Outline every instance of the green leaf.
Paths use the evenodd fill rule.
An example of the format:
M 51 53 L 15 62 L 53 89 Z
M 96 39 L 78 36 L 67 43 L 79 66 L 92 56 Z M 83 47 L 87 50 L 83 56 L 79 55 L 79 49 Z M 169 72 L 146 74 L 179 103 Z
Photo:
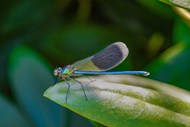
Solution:
M 176 18 L 173 32 L 173 39 L 175 42 L 176 43 L 184 43 L 190 45 L 190 37 L 189 39 L 190 31 L 190 27 L 188 27 L 188 25 L 183 22 L 182 19 L 178 18 Z
M 101 76 L 97 77 L 89 77 L 95 81 L 89 83 L 88 79 L 84 78 L 78 79 L 83 85 L 89 101 L 85 101 L 85 97 L 80 84 L 70 80 L 71 87 L 68 95 L 68 99 L 66 104 L 65 98 L 68 87 L 66 83 L 62 82 L 48 88 L 44 94 L 44 96 L 57 103 L 83 116 L 100 123 L 106 126 L 113 127 L 153 127 L 190 127 L 190 102 L 188 98 L 190 98 L 190 94 L 187 92 L 179 89 L 175 87 L 166 85 L 155 81 L 137 77 L 133 76 Z M 171 95 L 175 92 L 178 97 Z M 161 87 L 166 88 L 165 85 L 168 87 L 164 91 Z M 187 97 L 184 99 L 179 99 L 182 97 Z M 125 82 L 130 81 L 132 82 Z M 140 86 L 133 86 L 138 85 Z
M 151 75 L 149 76 L 153 79 L 169 83 L 173 85 L 175 85 L 181 88 L 188 90 L 190 90 L 190 84 L 189 86 L 190 80 L 189 76 L 190 74 L 190 54 L 189 45 L 186 45 L 186 43 L 178 43 L 168 49 L 164 52 L 147 67 L 146 70 L 150 71 Z
M 137 0 L 139 3 L 146 7 L 153 12 L 154 12 L 165 18 L 171 19 L 173 15 L 173 13 L 171 9 L 167 7 L 167 5 L 158 1 L 153 1 L 155 0 L 150 1 L 144 0 Z
M 14 127 L 12 126 L 17 127 L 29 127 L 29 125 L 26 119 L 16 107 L 7 100 L 4 97 L 0 96 L 0 107 L 1 105 L 0 111 L 0 115 L 1 113 L 0 118 L 1 122 L 0 123 L 0 127 Z
M 159 0 L 161 1 L 168 4 L 175 6 L 181 7 L 186 9 L 190 9 L 190 5 L 189 7 L 190 3 L 190 0 Z
M 103 125 L 98 123 L 91 120 L 91 124 L 92 123 L 94 127 L 107 127 Z
M 44 127 L 44 126 L 48 127 L 52 126 L 61 127 L 63 126 L 63 122 L 66 118 L 63 115 L 63 111 L 61 107 L 49 101 L 48 101 L 42 96 L 45 89 L 54 83 L 54 79 L 46 62 L 36 53 L 30 49 L 23 46 L 19 47 L 15 48 L 13 52 L 11 54 L 9 64 L 9 74 L 10 80 L 12 87 L 12 89 L 16 97 L 18 102 L 31 120 L 38 127 Z
M 53 14 L 53 12 L 56 12 L 54 7 L 56 3 L 49 0 L 43 1 L 45 0 L 38 1 L 40 0 L 31 0 L 33 1 L 25 0 L 27 1 L 19 0 L 18 1 L 6 2 L 5 5 L 7 8 L 1 11 L 4 11 L 4 14 L 2 18 L 1 16 L 1 24 L 2 22 L 1 29 L 1 34 L 4 35 L 9 35 L 13 33 L 15 34 L 19 32 L 23 31 L 23 32 L 29 29 L 31 30 L 37 28 L 37 26 L 43 23 L 47 20 L 47 18 Z M 2 9 L 4 7 L 3 5 Z M 25 33 L 27 33 L 26 31 Z

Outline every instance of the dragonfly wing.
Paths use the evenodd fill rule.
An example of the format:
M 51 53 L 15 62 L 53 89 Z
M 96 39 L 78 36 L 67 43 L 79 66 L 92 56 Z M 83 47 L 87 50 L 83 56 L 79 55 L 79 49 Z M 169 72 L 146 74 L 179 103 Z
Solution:
M 105 71 L 110 69 L 113 68 L 118 65 L 125 60 L 129 52 L 127 47 L 124 43 L 120 42 L 116 42 L 114 43 L 113 43 L 102 50 L 94 55 L 84 59 L 76 62 L 71 65 L 75 70 L 84 70 L 91 71 L 89 70 L 98 71 Z

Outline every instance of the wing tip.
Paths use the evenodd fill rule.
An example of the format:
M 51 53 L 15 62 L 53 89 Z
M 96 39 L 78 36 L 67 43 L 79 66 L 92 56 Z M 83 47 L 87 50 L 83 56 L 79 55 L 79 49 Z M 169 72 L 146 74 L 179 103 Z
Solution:
M 118 41 L 119 42 L 114 42 L 113 45 L 118 45 L 116 46 L 120 49 L 123 56 L 123 60 L 126 59 L 127 55 L 128 57 L 129 51 L 126 44 L 122 42 Z

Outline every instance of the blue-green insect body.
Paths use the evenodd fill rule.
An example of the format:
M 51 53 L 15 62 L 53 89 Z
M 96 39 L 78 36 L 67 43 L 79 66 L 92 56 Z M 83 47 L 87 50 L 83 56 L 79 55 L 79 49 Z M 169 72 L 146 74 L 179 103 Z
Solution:
M 82 83 L 81 83 L 75 79 L 75 76 L 88 75 L 123 75 L 127 74 L 132 75 L 141 75 L 146 76 L 150 74 L 149 72 L 143 71 L 115 71 L 117 72 L 112 71 L 112 72 L 106 70 L 109 70 L 117 66 L 122 62 L 124 61 L 127 56 L 129 51 L 128 50 L 127 46 L 123 43 L 121 42 L 117 42 L 110 45 L 104 49 L 94 55 L 81 60 L 74 63 L 70 65 L 68 65 L 64 67 L 63 68 L 59 67 L 54 70 L 54 75 L 59 77 L 56 79 L 60 79 L 63 80 L 67 83 L 68 87 L 66 94 L 66 101 L 67 103 L 67 98 L 70 87 L 68 80 L 73 80 L 79 83 L 81 86 L 85 96 L 86 100 L 88 100 L 83 87 Z
M 73 69 L 68 65 L 66 67 L 62 68 L 61 74 L 64 75 L 71 75 L 73 73 Z

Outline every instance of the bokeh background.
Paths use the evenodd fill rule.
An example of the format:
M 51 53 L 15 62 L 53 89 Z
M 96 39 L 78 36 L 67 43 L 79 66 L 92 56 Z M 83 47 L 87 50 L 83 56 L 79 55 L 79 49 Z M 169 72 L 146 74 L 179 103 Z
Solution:
M 130 51 L 128 58 L 120 66 L 115 68 L 115 70 L 145 70 L 151 72 L 150 78 L 171 84 L 190 91 L 190 50 L 189 46 L 190 40 L 190 35 L 189 22 L 179 14 L 179 10 L 159 1 L 125 0 L 103 0 L 34 0 L 1 0 L 0 5 L 0 84 L 0 127 L 45 127 L 74 127 L 79 126 L 88 127 L 92 127 L 94 123 L 58 105 L 43 97 L 43 93 L 49 86 L 53 85 L 54 80 L 53 73 L 53 69 L 57 66 L 64 66 L 94 54 L 108 45 L 114 42 L 119 41 L 126 43 Z

